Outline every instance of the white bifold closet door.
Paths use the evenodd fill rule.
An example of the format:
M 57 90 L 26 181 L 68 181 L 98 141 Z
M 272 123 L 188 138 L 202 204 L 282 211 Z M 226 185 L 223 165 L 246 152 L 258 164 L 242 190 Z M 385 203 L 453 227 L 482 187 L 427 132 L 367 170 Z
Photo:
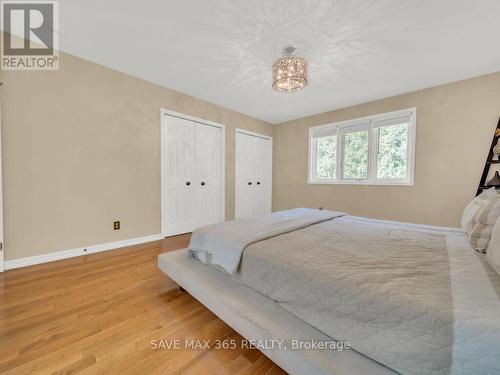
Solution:
M 214 126 L 204 125 L 196 123 L 196 169 L 195 173 L 197 184 L 196 183 L 197 220 L 197 226 L 209 225 L 218 222 L 223 221 L 222 205 L 221 201 L 222 197 L 222 190 L 223 179 L 222 167 L 223 163 L 222 158 L 222 132 L 220 128 Z
M 165 176 L 165 189 L 164 226 L 163 233 L 167 236 L 190 232 L 198 227 L 219 222 L 224 220 L 222 209 L 223 191 L 223 164 L 222 129 L 218 127 L 204 124 L 189 120 L 171 116 L 166 116 L 166 150 L 164 154 Z
M 267 214 L 271 212 L 272 187 L 272 139 L 262 136 L 245 133 L 246 132 L 236 131 L 236 164 L 235 187 L 235 218 L 252 217 Z

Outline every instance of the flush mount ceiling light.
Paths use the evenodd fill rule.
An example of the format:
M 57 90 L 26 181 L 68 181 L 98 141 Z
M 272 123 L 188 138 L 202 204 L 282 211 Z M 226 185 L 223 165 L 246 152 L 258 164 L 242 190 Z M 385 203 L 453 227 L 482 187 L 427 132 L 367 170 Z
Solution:
M 305 59 L 301 57 L 295 56 L 296 51 L 296 47 L 287 47 L 283 50 L 284 56 L 278 60 L 273 65 L 273 84 L 272 86 L 274 90 L 282 92 L 288 92 L 297 91 L 304 88 L 308 84 L 307 77 L 307 64 Z

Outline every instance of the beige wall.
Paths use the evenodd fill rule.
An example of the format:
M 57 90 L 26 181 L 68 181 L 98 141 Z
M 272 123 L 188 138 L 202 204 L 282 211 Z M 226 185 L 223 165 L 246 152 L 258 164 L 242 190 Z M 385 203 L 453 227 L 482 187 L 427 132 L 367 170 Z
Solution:
M 500 72 L 480 77 L 351 107 L 277 125 L 274 131 L 274 154 L 273 209 L 277 210 L 300 206 L 311 207 L 323 207 L 362 216 L 447 226 L 458 226 L 463 209 L 475 193 L 489 146 L 500 115 Z M 415 181 L 414 187 L 341 185 L 307 185 L 308 137 L 308 127 L 417 106 L 417 127 Z M 331 95 L 341 95 L 333 87 Z
M 0 79 L 4 81 L 2 122 L 4 183 L 5 247 L 7 260 L 160 233 L 160 108 L 169 109 L 226 125 L 226 219 L 234 217 L 234 127 L 272 135 L 273 129 L 271 125 L 238 113 L 65 54 L 60 54 L 60 71 L 50 72 L 2 71 Z M 113 220 L 121 220 L 121 231 L 113 231 Z

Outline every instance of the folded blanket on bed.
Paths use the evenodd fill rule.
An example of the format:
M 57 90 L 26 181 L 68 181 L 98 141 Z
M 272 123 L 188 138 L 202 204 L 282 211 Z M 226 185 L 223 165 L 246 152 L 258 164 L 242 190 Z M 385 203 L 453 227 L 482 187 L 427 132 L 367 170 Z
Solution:
M 230 274 L 236 272 L 244 249 L 251 244 L 260 241 L 325 221 L 344 216 L 344 213 L 331 211 L 302 208 L 276 212 L 271 214 L 252 218 L 239 219 L 207 226 L 197 229 L 193 232 L 189 248 L 191 255 L 206 263 L 218 266 Z

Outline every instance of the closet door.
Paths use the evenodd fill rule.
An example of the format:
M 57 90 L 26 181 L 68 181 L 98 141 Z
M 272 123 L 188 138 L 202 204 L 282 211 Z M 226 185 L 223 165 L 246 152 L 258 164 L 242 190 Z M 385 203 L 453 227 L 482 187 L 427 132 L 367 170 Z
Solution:
M 272 192 L 271 188 L 272 182 L 272 144 L 270 140 L 257 137 L 254 137 L 254 154 L 253 158 L 255 166 L 255 184 L 253 198 L 253 212 L 254 216 L 267 214 L 271 212 L 271 198 Z
M 251 135 L 238 131 L 236 132 L 236 165 L 235 188 L 235 214 L 236 218 L 250 217 L 271 213 L 272 176 L 272 140 L 255 135 Z
M 236 137 L 235 150 L 236 158 L 235 163 L 236 167 L 235 180 L 235 217 L 238 218 L 249 217 L 253 216 L 254 196 L 255 165 L 252 158 L 253 157 L 254 137 L 236 131 Z
M 197 226 L 196 190 L 196 169 L 195 164 L 196 156 L 196 123 L 188 120 L 175 117 L 167 116 L 166 121 L 166 153 L 164 163 L 166 164 L 165 173 L 165 229 L 164 234 L 168 236 L 192 231 Z
M 222 205 L 223 179 L 222 167 L 223 163 L 222 146 L 222 129 L 217 127 L 198 123 L 196 125 L 196 194 L 197 220 L 197 226 L 203 226 L 223 221 Z

